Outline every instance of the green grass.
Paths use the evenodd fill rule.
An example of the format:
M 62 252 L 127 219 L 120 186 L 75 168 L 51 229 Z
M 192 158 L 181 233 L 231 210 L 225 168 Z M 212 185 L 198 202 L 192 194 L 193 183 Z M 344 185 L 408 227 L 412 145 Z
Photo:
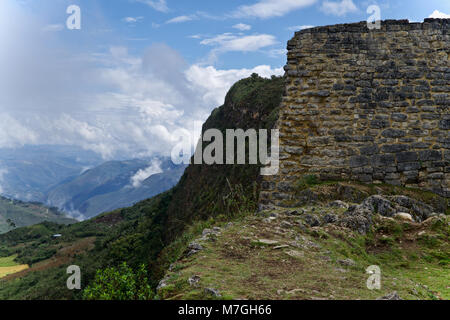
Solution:
M 447 261 L 450 250 L 448 229 L 444 224 L 439 228 L 429 228 L 426 232 L 441 239 L 441 241 L 422 241 L 420 237 L 411 242 L 407 240 L 418 231 L 400 222 L 385 220 L 377 221 L 378 231 L 364 236 L 337 228 L 324 228 L 302 231 L 297 228 L 274 232 L 280 223 L 265 224 L 260 216 L 246 215 L 233 220 L 233 226 L 223 231 L 215 242 L 204 242 L 205 250 L 192 257 L 180 259 L 175 265 L 174 271 L 168 273 L 170 285 L 159 293 L 163 299 L 206 299 L 202 288 L 210 287 L 219 290 L 223 298 L 242 299 L 374 299 L 396 290 L 403 299 L 450 299 L 449 276 Z M 258 245 L 258 239 L 268 239 L 275 240 L 282 244 L 289 244 L 298 235 L 318 244 L 320 248 L 301 249 L 292 247 L 274 250 L 273 246 Z M 382 273 L 382 290 L 369 290 L 366 286 L 367 275 L 365 269 L 372 265 L 380 266 Z M 186 280 L 193 275 L 199 275 L 201 280 L 198 287 L 191 287 Z M 353 259 L 357 265 L 349 267 L 340 265 L 337 261 L 348 258 Z M 302 256 L 292 257 L 286 253 L 290 250 L 302 251 Z M 296 219 L 288 217 L 283 219 Z
M 17 262 L 13 261 L 17 258 L 17 255 L 12 255 L 14 256 L 0 258 L 0 267 L 10 267 L 18 265 Z

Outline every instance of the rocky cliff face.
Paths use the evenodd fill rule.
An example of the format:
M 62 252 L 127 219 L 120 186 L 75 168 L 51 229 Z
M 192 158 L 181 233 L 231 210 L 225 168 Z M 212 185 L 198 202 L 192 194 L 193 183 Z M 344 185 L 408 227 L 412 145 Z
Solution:
M 383 183 L 427 189 L 446 197 L 450 197 L 450 48 L 450 19 L 440 20 L 427 19 L 424 23 L 410 23 L 406 20 L 398 21 L 383 21 L 380 30 L 368 30 L 366 23 L 349 24 L 315 28 L 297 32 L 288 45 L 288 61 L 286 67 L 286 88 L 277 125 L 280 130 L 281 164 L 279 175 L 266 179 L 261 196 L 261 204 L 292 205 L 295 201 L 294 186 L 298 179 L 306 174 L 312 174 L 324 180 L 352 180 L 370 183 Z

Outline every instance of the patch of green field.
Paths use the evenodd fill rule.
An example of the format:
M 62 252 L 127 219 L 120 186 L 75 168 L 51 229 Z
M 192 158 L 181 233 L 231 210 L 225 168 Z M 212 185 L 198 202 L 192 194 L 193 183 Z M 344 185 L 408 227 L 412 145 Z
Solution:
M 14 260 L 16 259 L 17 255 L 12 255 L 14 256 L 4 257 L 0 257 L 0 267 L 10 267 L 18 265 Z

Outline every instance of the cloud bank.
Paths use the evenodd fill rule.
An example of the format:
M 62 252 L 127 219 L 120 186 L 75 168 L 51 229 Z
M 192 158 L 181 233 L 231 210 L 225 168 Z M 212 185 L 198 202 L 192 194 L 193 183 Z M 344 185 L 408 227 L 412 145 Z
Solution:
M 125 46 L 111 47 L 104 51 L 78 53 L 68 49 L 57 36 L 68 31 L 46 32 L 41 29 L 46 26 L 23 12 L 11 1 L 0 1 L 0 48 L 9 48 L 0 52 L 0 148 L 44 144 L 74 145 L 100 153 L 106 159 L 126 155 L 130 158 L 156 155 L 170 155 L 171 146 L 177 144 L 178 138 L 173 133 L 178 129 L 191 133 L 195 121 L 205 121 L 212 109 L 222 104 L 227 91 L 234 82 L 255 72 L 268 78 L 273 74 L 281 75 L 284 70 L 263 66 L 246 69 L 221 70 L 211 66 L 187 64 L 180 54 L 165 44 L 153 44 L 140 55 L 130 54 Z M 237 50 L 248 44 L 252 50 L 275 41 L 269 35 L 242 37 L 226 36 L 209 40 L 208 44 L 226 50 Z

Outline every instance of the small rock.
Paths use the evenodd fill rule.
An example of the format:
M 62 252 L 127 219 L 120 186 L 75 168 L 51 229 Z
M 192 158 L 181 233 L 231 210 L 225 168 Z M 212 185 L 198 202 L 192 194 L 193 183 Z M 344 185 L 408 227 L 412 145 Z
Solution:
M 306 240 L 305 239 L 304 245 L 308 248 L 320 249 L 321 247 L 320 245 L 312 241 Z
M 211 288 L 205 288 L 204 290 L 205 294 L 214 296 L 215 297 L 221 297 L 221 295 L 219 291 L 215 289 Z
M 165 278 L 161 280 L 158 285 L 156 290 L 158 291 L 159 290 L 165 287 L 167 287 L 167 283 L 168 279 L 166 278 Z
M 338 217 L 336 215 L 332 214 L 326 214 L 323 218 L 322 220 L 324 224 L 329 224 L 336 223 L 338 221 Z
M 300 210 L 294 210 L 289 212 L 288 214 L 292 216 L 298 216 L 304 214 L 304 210 L 302 209 L 298 209 Z
M 204 237 L 208 235 L 213 233 L 214 232 L 210 229 L 204 229 L 202 233 L 203 238 Z
M 335 268 L 336 271 L 342 273 L 347 273 L 348 271 L 348 270 L 340 268 Z
M 338 260 L 338 263 L 344 266 L 356 266 L 356 262 L 354 260 L 347 258 L 348 259 Z
M 288 245 L 279 245 L 281 246 L 277 246 L 273 248 L 273 250 L 277 250 L 287 248 L 290 246 Z
M 312 227 L 318 226 L 320 225 L 320 221 L 314 216 L 309 214 L 305 216 L 304 219 L 306 223 L 307 224 Z
M 413 218 L 410 214 L 402 212 L 401 212 L 394 214 L 394 218 L 401 220 L 406 221 L 414 222 Z
M 377 298 L 376 300 L 402 300 L 399 296 L 397 292 L 394 292 L 390 293 L 382 297 Z
M 203 246 L 196 242 L 191 242 L 188 247 L 189 249 L 194 250 L 200 251 L 204 249 Z
M 292 224 L 286 221 L 282 221 L 281 223 L 281 227 L 285 229 L 287 229 L 292 228 Z
M 337 200 L 335 201 L 334 201 L 328 204 L 329 207 L 342 208 L 348 209 L 349 207 L 350 206 L 346 203 L 342 201 L 338 200 Z
M 299 251 L 293 250 L 288 250 L 290 251 L 286 251 L 286 254 L 292 257 L 296 258 L 300 258 L 304 257 L 304 253 Z
M 293 295 L 300 292 L 300 293 L 304 293 L 306 291 L 302 289 L 294 289 L 290 291 L 285 292 L 289 295 Z
M 188 249 L 189 251 L 186 256 L 189 257 L 203 250 L 204 249 L 203 246 L 196 242 L 193 242 L 189 244 Z
M 191 277 L 188 280 L 188 282 L 190 286 L 194 286 L 196 287 L 201 278 L 199 276 L 195 275 Z

